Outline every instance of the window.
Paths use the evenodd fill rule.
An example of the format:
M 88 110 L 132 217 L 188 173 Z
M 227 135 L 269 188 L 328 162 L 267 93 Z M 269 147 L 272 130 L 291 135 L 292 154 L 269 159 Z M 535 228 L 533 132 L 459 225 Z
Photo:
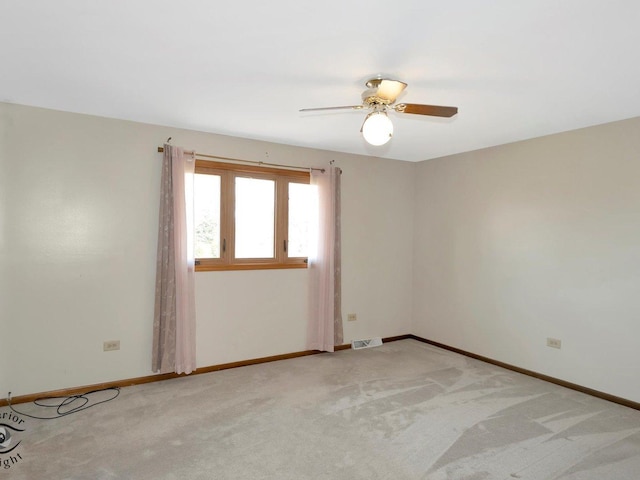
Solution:
M 194 190 L 194 219 L 196 271 L 219 270 L 281 268 L 306 268 L 308 252 L 308 241 L 314 189 L 309 185 L 310 175 L 306 172 L 196 160 Z

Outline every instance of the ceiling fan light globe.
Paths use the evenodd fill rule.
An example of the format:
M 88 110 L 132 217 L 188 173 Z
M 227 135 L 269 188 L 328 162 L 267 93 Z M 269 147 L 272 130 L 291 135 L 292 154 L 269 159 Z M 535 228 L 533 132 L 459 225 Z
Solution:
M 384 112 L 374 112 L 367 117 L 362 127 L 362 133 L 366 142 L 374 146 L 380 146 L 385 144 L 393 137 L 393 125 L 391 121 Z

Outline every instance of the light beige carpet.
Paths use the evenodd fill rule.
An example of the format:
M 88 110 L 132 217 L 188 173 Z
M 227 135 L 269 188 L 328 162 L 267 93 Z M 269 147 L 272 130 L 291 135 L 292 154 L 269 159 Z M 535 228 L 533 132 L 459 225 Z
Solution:
M 258 365 L 123 389 L 117 400 L 53 421 L 29 420 L 18 449 L 23 459 L 1 474 L 12 479 L 443 479 L 619 480 L 640 478 L 640 412 L 410 340 L 404 340 L 365 350 L 350 350 Z M 33 404 L 18 405 L 19 409 L 35 413 Z

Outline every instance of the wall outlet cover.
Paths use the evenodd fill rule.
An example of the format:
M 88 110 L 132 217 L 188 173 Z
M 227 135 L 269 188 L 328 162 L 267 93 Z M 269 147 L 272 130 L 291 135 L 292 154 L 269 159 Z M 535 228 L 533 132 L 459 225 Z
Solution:
M 120 349 L 120 341 L 118 340 L 114 340 L 110 341 L 104 341 L 103 344 L 103 351 L 115 351 Z
M 547 338 L 547 346 L 552 348 L 561 349 L 561 341 L 560 339 L 552 338 Z

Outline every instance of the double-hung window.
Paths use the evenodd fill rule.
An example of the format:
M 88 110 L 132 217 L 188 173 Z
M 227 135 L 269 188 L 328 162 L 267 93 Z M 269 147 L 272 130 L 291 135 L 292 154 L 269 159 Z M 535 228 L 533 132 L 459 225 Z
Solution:
M 309 231 L 312 217 L 313 189 L 309 184 L 310 176 L 307 171 L 300 171 L 197 160 L 195 169 L 194 204 L 195 255 L 197 271 L 218 270 L 283 268 L 305 268 L 307 264 Z

